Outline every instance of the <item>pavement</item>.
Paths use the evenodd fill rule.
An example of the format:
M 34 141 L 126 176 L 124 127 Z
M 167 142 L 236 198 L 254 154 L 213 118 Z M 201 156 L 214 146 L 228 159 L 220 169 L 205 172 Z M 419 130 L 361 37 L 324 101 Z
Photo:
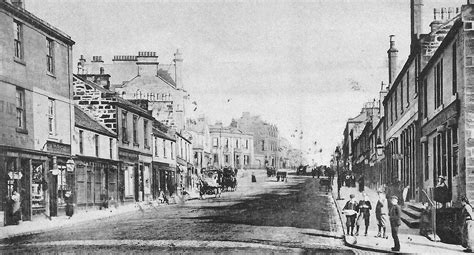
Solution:
M 377 221 L 375 215 L 375 206 L 378 200 L 378 195 L 376 191 L 369 188 L 365 187 L 364 192 L 368 195 L 373 208 L 370 215 L 370 223 L 367 236 L 362 235 L 364 226 L 362 226 L 358 236 L 354 236 L 346 235 L 344 228 L 344 243 L 348 246 L 364 250 L 385 253 L 392 253 L 391 249 L 394 245 L 391 235 L 390 223 L 387 227 L 387 231 L 388 239 L 376 238 L 378 231 Z M 399 237 L 401 248 L 400 253 L 446 254 L 463 253 L 464 248 L 460 245 L 456 245 L 439 242 L 434 242 L 419 234 L 419 229 L 414 229 L 410 228 L 402 222 L 402 224 L 399 228 Z M 335 179 L 333 184 L 335 184 L 333 190 L 333 197 L 343 226 L 345 226 L 346 217 L 342 213 L 342 209 L 349 198 L 350 194 L 354 194 L 357 201 L 362 200 L 362 193 L 359 192 L 358 187 L 341 187 L 340 194 L 342 200 L 337 200 L 337 180 Z

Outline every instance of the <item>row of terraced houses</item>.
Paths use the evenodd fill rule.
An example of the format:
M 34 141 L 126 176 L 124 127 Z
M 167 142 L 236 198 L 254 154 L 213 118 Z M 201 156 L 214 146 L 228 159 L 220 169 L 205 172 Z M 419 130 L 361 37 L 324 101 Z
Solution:
M 389 77 L 388 85 L 382 83 L 379 99 L 365 104 L 359 115 L 348 120 L 343 134 L 344 138 L 340 148 L 342 155 L 340 164 L 342 169 L 359 177 L 364 177 L 366 185 L 373 189 L 381 189 L 390 194 L 398 195 L 405 206 L 402 219 L 411 227 L 419 227 L 422 204 L 431 205 L 441 216 L 437 217 L 438 224 L 444 225 L 443 219 L 454 219 L 462 195 L 474 201 L 474 103 L 474 4 L 471 0 L 465 5 L 459 7 L 439 8 L 434 9 L 434 19 L 430 25 L 430 32 L 424 35 L 421 31 L 423 4 L 422 0 L 411 0 L 411 42 L 409 55 L 400 70 L 397 70 L 398 53 L 394 37 L 390 35 L 390 43 L 388 51 Z M 439 176 L 445 177 L 448 190 L 448 201 L 443 207 L 434 200 L 434 192 Z M 447 215 L 454 217 L 441 217 Z
M 27 11 L 22 0 L 0 0 L 0 90 L 0 196 L 0 226 L 4 218 L 8 199 L 15 190 L 21 195 L 21 220 L 33 220 L 39 217 L 64 215 L 65 193 L 71 191 L 78 210 L 99 209 L 111 203 L 118 205 L 129 203 L 154 201 L 162 191 L 169 196 L 180 195 L 185 191 L 192 194 L 197 192 L 199 179 L 203 170 L 214 167 L 253 168 L 262 168 L 266 166 L 281 166 L 281 162 L 286 162 L 279 150 L 279 137 L 277 127 L 247 113 L 231 125 L 210 125 L 204 115 L 195 120 L 187 118 L 189 95 L 183 86 L 182 75 L 183 57 L 179 50 L 175 52 L 172 64 L 164 65 L 158 62 L 156 52 L 146 51 L 133 55 L 117 55 L 109 62 L 104 61 L 101 56 L 93 56 L 89 61 L 82 55 L 77 62 L 73 60 L 72 48 L 75 43 L 68 35 Z

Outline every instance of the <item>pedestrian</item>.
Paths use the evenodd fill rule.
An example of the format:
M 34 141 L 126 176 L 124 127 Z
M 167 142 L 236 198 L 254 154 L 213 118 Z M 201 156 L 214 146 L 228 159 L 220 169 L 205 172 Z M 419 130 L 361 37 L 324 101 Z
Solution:
M 311 173 L 312 171 L 312 178 L 314 178 L 316 174 L 316 169 L 314 168 L 313 167 Z M 318 177 L 319 179 L 319 176 Z
M 450 201 L 451 200 L 451 196 L 449 193 L 449 189 L 446 183 L 446 178 L 443 176 L 439 176 L 438 178 L 438 182 L 435 188 L 434 200 L 437 202 L 441 203 L 443 208 L 446 207 L 446 203 Z
M 11 198 L 12 212 L 12 218 L 13 224 L 18 225 L 20 220 L 21 220 L 21 209 L 20 202 L 21 198 L 19 193 L 17 191 L 13 191 Z
M 382 191 L 378 191 L 378 195 L 379 197 L 377 202 L 375 211 L 376 213 L 376 217 L 378 224 L 378 233 L 376 237 L 381 237 L 387 240 L 388 236 L 386 234 L 386 226 L 388 221 L 387 216 L 388 218 L 388 207 L 385 193 Z
M 464 222 L 463 221 L 462 232 L 462 246 L 465 248 L 464 252 L 472 252 L 474 245 L 474 216 L 472 207 L 467 197 L 463 196 L 461 199 L 462 211 L 462 215 Z
M 72 192 L 70 191 L 66 191 L 65 195 L 66 209 L 66 214 L 69 218 L 70 219 L 74 213 L 74 208 Z
M 256 177 L 254 173 L 255 172 L 252 172 L 251 179 L 252 182 L 258 182 L 256 181 Z
M 370 219 L 370 211 L 372 208 L 368 195 L 364 192 L 363 197 L 364 199 L 359 201 L 358 207 L 357 207 L 359 214 L 357 220 L 356 230 L 356 234 L 354 235 L 358 236 L 360 227 L 364 221 L 365 227 L 364 236 L 368 236 L 367 235 Z
M 321 173 L 322 170 L 320 169 L 316 169 L 317 177 L 319 179 L 320 179 Z
M 391 199 L 392 206 L 389 213 L 391 227 L 392 237 L 394 241 L 394 247 L 391 248 L 392 251 L 400 251 L 400 244 L 398 236 L 398 231 L 399 227 L 401 224 L 401 209 L 399 205 L 398 204 L 398 197 L 396 196 L 392 196 Z
M 365 178 L 363 174 L 358 180 L 359 190 L 359 192 L 362 192 L 360 193 L 364 192 L 365 186 L 364 188 L 365 184 Z
M 343 209 L 343 214 L 347 215 L 346 216 L 346 221 L 347 235 L 349 235 L 353 236 L 355 234 L 353 233 L 354 229 L 355 222 L 357 215 L 357 203 L 355 199 L 355 195 L 354 194 L 350 194 L 350 199 L 345 205 Z

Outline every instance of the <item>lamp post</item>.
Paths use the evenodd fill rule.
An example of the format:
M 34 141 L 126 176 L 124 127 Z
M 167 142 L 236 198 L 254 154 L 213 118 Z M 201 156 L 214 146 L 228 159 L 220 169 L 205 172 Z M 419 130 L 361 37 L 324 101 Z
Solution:
M 338 178 L 337 182 L 337 186 L 338 192 L 337 200 L 342 200 L 341 196 L 340 198 L 341 179 L 339 167 L 339 162 L 341 155 L 339 146 L 337 146 L 335 151 L 336 163 L 337 178 Z

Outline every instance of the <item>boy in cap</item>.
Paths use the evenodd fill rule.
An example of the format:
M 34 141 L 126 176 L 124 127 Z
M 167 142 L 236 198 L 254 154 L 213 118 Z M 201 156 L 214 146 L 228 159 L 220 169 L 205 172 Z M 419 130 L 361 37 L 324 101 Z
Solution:
M 388 222 L 388 208 L 386 196 L 384 192 L 380 190 L 379 189 L 378 194 L 379 198 L 377 202 L 375 211 L 376 215 L 376 218 L 378 222 L 378 233 L 376 237 L 381 237 L 387 240 L 388 236 L 386 234 L 386 226 Z
M 389 213 L 390 221 L 391 225 L 392 235 L 394 242 L 394 247 L 390 250 L 395 251 L 400 251 L 400 245 L 398 235 L 398 229 L 401 224 L 401 209 L 399 205 L 398 204 L 398 197 L 396 196 L 392 196 L 391 199 L 392 206 Z
M 367 236 L 367 233 L 369 225 L 370 215 L 370 211 L 372 208 L 368 195 L 365 192 L 363 195 L 364 199 L 359 201 L 359 203 L 357 207 L 359 214 L 356 225 L 356 234 L 354 235 L 358 236 L 360 227 L 364 221 L 365 225 L 365 230 L 364 235 Z
M 354 235 L 353 231 L 357 214 L 357 203 L 355 199 L 355 195 L 351 193 L 350 198 L 349 202 L 348 200 L 347 202 L 343 209 L 344 210 L 343 212 L 346 216 L 347 235 Z

